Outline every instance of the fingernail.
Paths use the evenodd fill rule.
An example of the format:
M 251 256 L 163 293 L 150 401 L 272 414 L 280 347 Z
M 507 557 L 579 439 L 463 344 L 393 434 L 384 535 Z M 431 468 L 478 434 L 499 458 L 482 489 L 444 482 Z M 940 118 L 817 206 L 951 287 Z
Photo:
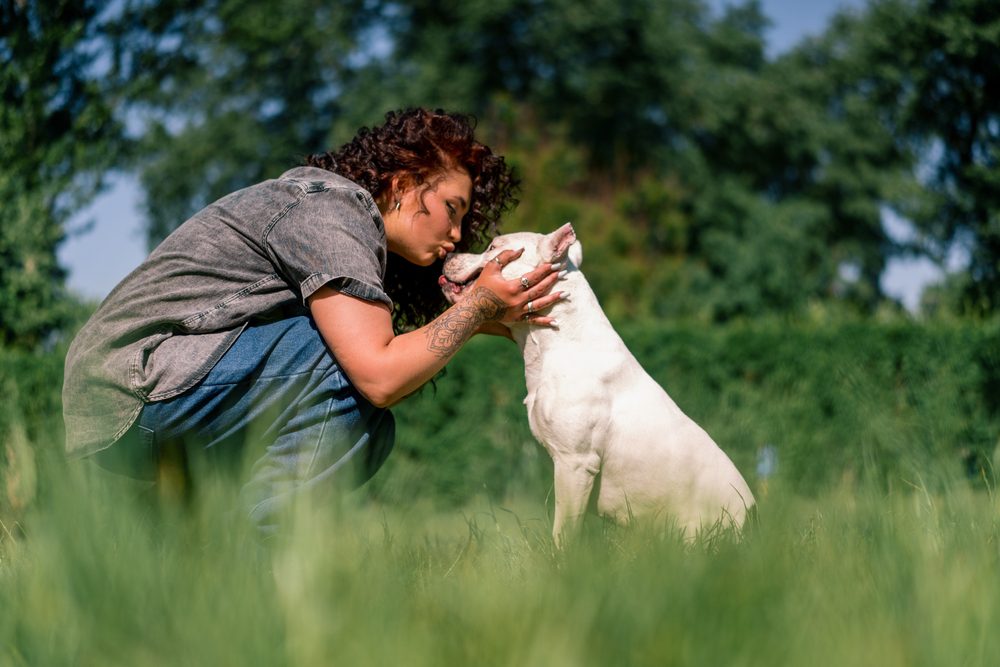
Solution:
M 550 267 L 552 271 L 559 271 L 565 268 L 565 264 L 563 263 L 554 263 L 550 265 Z
M 566 270 L 561 270 L 558 275 L 558 279 L 563 279 L 568 275 L 568 271 Z
M 550 326 L 553 328 L 558 328 L 558 320 L 552 319 L 550 322 Z
M 559 297 L 560 300 L 570 300 L 570 294 L 567 292 L 560 292 Z

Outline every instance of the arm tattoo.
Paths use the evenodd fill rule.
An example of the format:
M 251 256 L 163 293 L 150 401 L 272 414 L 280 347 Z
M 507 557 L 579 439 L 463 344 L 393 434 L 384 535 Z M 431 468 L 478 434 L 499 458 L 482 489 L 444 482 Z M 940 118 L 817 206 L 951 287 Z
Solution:
M 429 325 L 426 333 L 428 340 L 428 350 L 443 358 L 452 355 L 470 337 L 481 322 L 500 320 L 508 309 L 501 299 L 494 293 L 486 288 L 478 287 L 457 305 L 454 311 L 447 312 Z

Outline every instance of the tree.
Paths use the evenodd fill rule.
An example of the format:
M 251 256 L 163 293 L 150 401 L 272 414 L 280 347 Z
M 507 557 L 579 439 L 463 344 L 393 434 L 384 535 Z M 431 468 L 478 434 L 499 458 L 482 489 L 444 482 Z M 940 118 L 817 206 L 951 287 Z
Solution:
M 113 117 L 111 105 L 95 79 L 99 53 L 96 41 L 100 30 L 97 11 L 104 4 L 95 0 L 0 0 L 0 198 L 5 203 L 0 209 L 0 344 L 33 347 L 64 325 L 72 310 L 64 286 L 65 272 L 58 264 L 55 252 L 65 235 L 64 225 L 71 214 L 81 208 L 100 189 L 103 175 L 118 153 L 119 127 Z
M 800 267 L 797 303 L 819 299 L 847 300 L 865 312 L 871 312 L 882 298 L 879 280 L 893 247 L 881 224 L 881 207 L 901 182 L 908 182 L 913 158 L 899 143 L 889 126 L 881 121 L 885 110 L 866 93 L 866 83 L 859 69 L 839 57 L 837 41 L 826 36 L 801 46 L 757 72 L 732 71 L 710 90 L 705 116 L 695 135 L 705 167 L 694 172 L 702 176 L 707 193 L 741 186 L 756 194 L 756 203 L 744 197 L 708 196 L 705 201 L 745 202 L 741 234 L 783 239 L 778 245 L 756 244 L 752 254 L 765 263 L 776 247 L 783 247 L 792 265 Z M 707 229 L 719 227 L 715 221 L 736 220 L 732 213 L 702 205 L 699 217 Z M 744 279 L 733 282 L 736 291 L 747 291 Z M 761 275 L 774 275 L 764 266 L 760 266 Z M 728 273 L 730 262 L 717 256 L 716 262 L 724 261 Z M 849 282 L 842 279 L 845 273 L 855 275 Z M 751 283 L 763 286 L 767 281 L 758 280 Z
M 527 0 L 396 0 L 385 4 L 391 42 L 396 46 L 398 85 L 406 100 L 430 100 L 485 114 L 498 97 L 516 100 L 533 110 L 539 122 L 565 124 L 571 141 L 585 148 L 592 164 L 605 176 L 614 173 L 622 176 L 651 162 L 676 136 L 676 132 L 692 111 L 694 66 L 703 59 L 698 47 L 709 21 L 706 5 L 699 0 L 549 0 L 540 3 Z
M 679 204 L 689 217 L 684 250 L 690 275 L 705 272 L 690 288 L 700 291 L 703 313 L 716 320 L 774 312 L 795 313 L 814 300 L 835 300 L 870 313 L 883 298 L 878 282 L 891 246 L 880 223 L 880 203 L 909 166 L 908 156 L 897 149 L 889 129 L 877 122 L 880 110 L 863 95 L 833 48 L 824 41 L 808 44 L 773 62 L 766 61 L 763 33 L 767 23 L 757 2 L 731 8 L 702 32 L 691 71 L 676 89 L 688 94 L 686 113 L 674 113 L 672 149 L 663 153 L 665 172 L 673 172 L 683 185 Z
M 923 235 L 922 249 L 941 259 L 956 241 L 970 250 L 970 264 L 964 290 L 949 290 L 961 296 L 963 311 L 984 313 L 1000 311 L 1000 93 L 1000 5 L 992 0 L 873 0 L 866 14 L 839 27 L 848 61 L 866 69 L 865 80 L 869 95 L 878 101 L 884 121 L 891 124 L 895 136 L 921 159 L 916 170 L 922 187 L 919 191 L 907 190 L 896 203 L 900 213 L 911 221 Z
M 535 217 L 511 216 L 515 226 L 552 227 L 571 211 L 592 238 L 614 250 L 598 268 L 597 285 L 628 286 L 632 314 L 692 314 L 717 320 L 769 312 L 795 312 L 814 300 L 837 299 L 870 313 L 882 299 L 878 280 L 892 247 L 880 223 L 880 206 L 907 181 L 912 155 L 893 133 L 884 98 L 868 95 L 871 64 L 844 57 L 847 36 L 837 31 L 773 63 L 765 57 L 766 18 L 753 0 L 713 17 L 702 0 L 545 0 L 296 0 L 278 16 L 266 0 L 133 0 L 126 4 L 118 35 L 120 72 L 144 121 L 142 180 L 146 187 L 152 244 L 213 198 L 286 169 L 300 155 L 346 140 L 359 125 L 378 121 L 385 109 L 414 105 L 454 107 L 483 117 L 492 142 L 526 170 L 525 206 Z
M 917 217 L 922 228 L 932 230 L 942 246 L 967 235 L 971 251 L 969 274 L 972 283 L 964 294 L 969 309 L 994 312 L 1000 310 L 1000 6 L 987 0 L 963 0 L 950 2 L 925 2 L 916 36 L 920 50 L 907 51 L 914 92 L 903 110 L 905 127 L 914 137 L 923 139 L 924 144 L 940 145 L 943 150 L 933 169 L 930 181 L 933 192 L 942 200 L 938 209 Z
M 364 0 L 287 0 L 277 12 L 273 2 L 256 0 L 127 0 L 115 26 L 115 75 L 129 99 L 131 110 L 142 126 L 137 154 L 146 200 L 150 245 L 154 245 L 196 210 L 224 194 L 262 179 L 276 176 L 310 152 L 325 149 L 342 118 L 354 109 L 353 93 L 372 81 L 358 82 L 359 71 L 368 63 L 373 17 Z
M 700 0 L 638 1 L 625 4 L 608 0 L 530 2 L 526 0 L 428 2 L 424 0 L 295 0 L 277 15 L 266 0 L 162 0 L 127 1 L 117 32 L 119 77 L 126 82 L 133 109 L 144 117 L 141 167 L 154 243 L 198 208 L 222 194 L 278 171 L 305 152 L 347 140 L 358 126 L 379 121 L 386 109 L 410 106 L 444 106 L 489 118 L 498 99 L 512 99 L 533 111 L 540 123 L 566 123 L 571 140 L 584 146 L 592 163 L 607 171 L 613 165 L 622 173 L 645 164 L 672 141 L 674 129 L 689 114 L 693 85 L 688 64 L 697 60 L 697 40 L 708 13 Z

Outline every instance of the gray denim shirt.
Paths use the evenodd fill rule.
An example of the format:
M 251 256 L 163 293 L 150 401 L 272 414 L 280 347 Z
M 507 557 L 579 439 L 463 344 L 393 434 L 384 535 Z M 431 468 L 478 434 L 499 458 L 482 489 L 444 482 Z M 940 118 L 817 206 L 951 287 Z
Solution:
M 393 306 L 383 287 L 387 255 L 384 222 L 370 194 L 352 182 L 323 169 L 299 166 L 274 179 L 234 192 L 203 209 L 168 236 L 137 269 L 127 276 L 109 295 L 74 339 L 66 357 L 63 399 L 67 452 L 72 456 L 85 456 L 110 446 L 130 428 L 145 403 L 169 399 L 201 381 L 253 319 L 275 319 L 306 311 L 306 299 L 324 284 L 360 298 Z

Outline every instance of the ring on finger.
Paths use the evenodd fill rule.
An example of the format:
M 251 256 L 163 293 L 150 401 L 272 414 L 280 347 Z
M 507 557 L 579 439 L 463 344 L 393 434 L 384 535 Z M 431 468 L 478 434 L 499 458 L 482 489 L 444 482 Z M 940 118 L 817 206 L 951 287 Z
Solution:
M 500 260 L 499 257 L 500 256 L 496 256 L 490 261 L 493 261 L 499 264 L 497 265 L 502 267 L 503 265 Z
M 525 276 L 521 276 L 520 280 L 521 286 L 522 284 L 523 289 L 527 290 L 530 286 L 530 282 L 528 280 Z
M 533 303 L 530 299 L 527 303 L 527 313 L 530 314 L 534 311 L 533 304 Z

